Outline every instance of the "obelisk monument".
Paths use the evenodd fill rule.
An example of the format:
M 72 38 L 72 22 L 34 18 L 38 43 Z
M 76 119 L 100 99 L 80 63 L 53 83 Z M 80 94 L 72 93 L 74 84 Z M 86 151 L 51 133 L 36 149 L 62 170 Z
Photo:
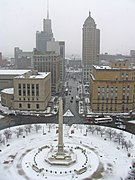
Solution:
M 64 148 L 63 150 L 64 145 L 63 140 L 63 104 L 62 99 L 63 98 L 59 97 L 59 116 L 58 114 L 59 119 L 58 117 L 59 121 L 58 124 L 59 122 L 58 133 L 58 150 L 57 154 L 60 155 L 62 155 L 64 152 Z
M 55 147 L 59 147 L 56 149 L 54 148 L 49 151 L 47 156 L 45 160 L 47 162 L 51 164 L 52 165 L 62 165 L 67 166 L 75 162 L 76 162 L 76 154 L 69 148 L 64 148 L 63 137 L 63 102 L 61 97 L 59 97 L 59 105 L 58 122 L 58 145 Z

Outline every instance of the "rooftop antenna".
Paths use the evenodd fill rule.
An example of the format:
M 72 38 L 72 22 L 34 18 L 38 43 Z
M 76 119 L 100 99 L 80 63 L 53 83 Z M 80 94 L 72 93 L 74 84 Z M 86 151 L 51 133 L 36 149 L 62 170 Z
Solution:
M 49 19 L 49 0 L 47 0 L 47 19 Z

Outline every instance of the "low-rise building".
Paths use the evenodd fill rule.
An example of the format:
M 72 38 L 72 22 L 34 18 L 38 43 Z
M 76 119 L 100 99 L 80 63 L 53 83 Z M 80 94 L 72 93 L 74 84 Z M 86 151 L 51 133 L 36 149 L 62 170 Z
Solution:
M 1 102 L 3 106 L 6 106 L 10 108 L 11 109 L 27 111 L 41 111 L 45 110 L 51 98 L 51 73 L 44 73 L 33 71 L 35 72 L 31 71 L 30 72 L 23 74 L 14 78 L 13 83 L 13 88 L 4 90 L 1 93 Z
M 8 88 L 1 91 L 1 101 L 2 105 L 8 107 L 9 109 L 13 109 L 14 104 L 13 106 L 14 92 L 14 88 Z
M 92 72 L 90 76 L 90 99 L 91 107 L 93 112 L 98 112 L 102 113 L 107 112 L 111 113 L 124 112 L 128 112 L 135 109 L 135 69 L 130 67 L 128 61 L 124 60 L 124 61 L 120 60 L 118 61 L 112 62 L 110 66 L 93 66 Z
M 29 72 L 32 70 L 14 70 L 16 69 L 8 70 L 2 70 L 1 68 L 0 73 L 0 90 L 8 88 L 13 88 L 13 81 L 14 77 L 19 76 L 17 75 L 21 75 Z

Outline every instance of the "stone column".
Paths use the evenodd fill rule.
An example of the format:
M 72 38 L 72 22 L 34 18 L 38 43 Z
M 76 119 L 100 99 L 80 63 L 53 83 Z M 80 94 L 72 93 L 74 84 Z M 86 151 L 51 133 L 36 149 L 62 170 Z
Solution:
M 63 146 L 64 148 L 63 139 L 63 104 L 62 99 L 63 98 L 59 97 L 59 112 L 58 119 L 59 123 L 58 132 L 58 154 L 61 155 L 64 153 L 64 149 Z

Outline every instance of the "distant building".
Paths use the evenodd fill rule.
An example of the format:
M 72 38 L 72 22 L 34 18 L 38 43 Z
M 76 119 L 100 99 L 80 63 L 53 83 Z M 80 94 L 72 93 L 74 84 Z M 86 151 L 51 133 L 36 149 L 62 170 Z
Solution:
M 99 63 L 100 45 L 100 30 L 98 29 L 96 29 L 96 25 L 94 20 L 91 16 L 91 14 L 89 11 L 89 15 L 88 17 L 85 21 L 83 25 L 82 45 L 82 55 L 83 73 L 83 80 L 85 81 L 89 81 L 90 73 L 93 65 L 98 65 Z
M 77 69 L 82 67 L 82 63 L 81 59 L 77 59 L 73 58 L 75 59 L 69 59 L 67 62 L 67 67 L 68 67 L 72 68 Z
M 2 61 L 2 53 L 0 51 L 0 65 Z
M 61 59 L 60 70 L 60 77 L 61 83 L 63 83 L 65 75 L 65 42 L 63 41 L 48 41 L 47 44 L 47 51 L 49 52 L 53 51 L 51 52 L 55 52 L 56 55 L 60 55 Z
M 17 64 L 17 69 L 30 69 L 31 67 L 31 58 L 27 57 L 23 57 L 25 56 L 19 58 L 17 59 L 17 63 L 16 66 Z
M 29 69 L 33 67 L 33 52 L 26 52 L 22 50 L 18 47 L 15 47 L 14 50 L 15 66 L 17 69 Z
M 104 54 L 100 54 L 99 57 L 99 64 L 102 65 L 104 64 L 105 65 L 109 64 L 112 60 L 113 61 L 120 59 L 127 60 L 127 59 L 130 60 L 131 58 L 131 56 L 119 54 L 114 55 L 106 53 Z
M 38 69 L 38 71 L 46 72 L 46 70 L 49 72 L 51 72 L 52 80 L 52 94 L 59 93 L 60 89 L 62 89 L 65 75 L 65 42 L 63 41 L 55 41 L 55 38 L 54 40 L 51 24 L 51 19 L 49 19 L 49 11 L 47 8 L 47 18 L 43 20 L 43 31 L 39 32 L 38 30 L 36 33 L 36 48 L 34 52 L 34 68 L 37 69 Z M 38 62 L 39 56 L 43 58 L 43 62 Z M 46 59 L 47 57 L 48 61 L 47 63 L 45 59 Z M 50 65 L 48 67 L 48 62 L 49 62 Z M 43 67 L 41 68 L 41 63 Z M 36 55 L 35 52 L 38 52 Z M 56 81 L 55 83 L 55 79 L 57 79 Z M 40 65 L 38 65 L 39 63 Z M 47 68 L 46 66 L 47 64 Z M 53 68 L 52 66 L 53 64 Z M 56 78 L 55 76 L 56 74 Z
M 46 109 L 47 105 L 51 98 L 51 74 L 49 73 L 42 73 L 34 71 L 30 71 L 14 78 L 13 81 L 13 88 L 5 89 L 1 91 L 1 102 L 3 106 L 6 106 L 10 108 L 11 109 L 27 111 L 42 111 Z
M 3 67 L 8 66 L 9 63 L 7 59 L 3 59 L 2 54 L 2 52 L 0 52 L 0 66 Z
M 38 52 L 36 49 L 34 52 L 34 69 L 39 71 L 40 72 L 51 72 L 51 83 L 52 93 L 53 95 L 58 93 L 61 92 L 60 85 L 60 71 L 61 73 L 60 68 L 61 68 L 60 66 L 62 62 L 63 58 L 61 58 L 61 56 L 52 51 L 44 53 Z
M 7 88 L 13 88 L 13 80 L 16 76 L 24 74 L 29 72 L 31 70 L 18 70 L 12 69 L 14 70 L 0 70 L 0 90 Z
M 51 26 L 51 19 L 49 19 L 49 15 L 47 15 L 47 19 L 44 19 L 43 22 L 43 31 L 39 32 L 38 30 L 36 33 L 36 47 L 37 51 L 39 51 L 43 53 L 47 51 L 47 43 L 48 41 L 52 41 L 54 40 Z
M 124 60 L 124 61 L 120 60 L 118 61 L 113 61 L 110 66 L 98 66 L 94 65 L 90 76 L 90 99 L 91 107 L 93 112 L 108 113 L 106 112 L 112 113 L 123 112 L 128 112 L 131 110 L 135 111 L 135 68 L 131 68 L 128 61 Z
M 130 56 L 135 58 L 135 50 L 130 50 Z

